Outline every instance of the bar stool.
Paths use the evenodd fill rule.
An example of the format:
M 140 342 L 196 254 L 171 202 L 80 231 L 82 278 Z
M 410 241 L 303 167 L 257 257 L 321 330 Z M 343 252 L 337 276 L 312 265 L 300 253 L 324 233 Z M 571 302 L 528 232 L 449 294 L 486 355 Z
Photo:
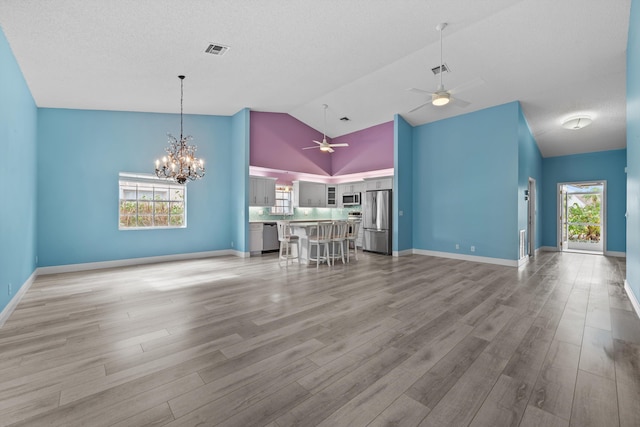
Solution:
M 333 224 L 333 229 L 331 239 L 331 259 L 333 260 L 341 258 L 343 264 L 345 264 L 345 257 L 344 246 L 346 242 L 346 238 L 348 230 L 348 225 L 346 221 L 335 221 Z M 339 246 L 339 256 L 336 248 L 336 244 L 340 245 Z
M 293 264 L 293 259 L 297 259 L 299 263 L 299 236 L 291 234 L 291 229 L 288 221 L 277 221 L 278 239 L 280 243 L 279 254 L 279 266 L 284 258 L 285 262 L 285 266 L 288 267 L 289 259 Z M 295 255 L 292 255 L 291 246 L 295 244 Z
M 348 221 L 348 231 L 346 236 L 347 252 L 347 262 L 350 262 L 350 246 L 353 242 L 353 248 L 356 261 L 357 259 L 357 248 L 356 239 L 357 241 L 360 225 L 360 221 Z
M 316 267 L 319 268 L 319 263 L 326 261 L 329 266 L 330 262 L 329 246 L 331 239 L 333 224 L 329 222 L 325 223 L 318 223 L 310 227 L 309 228 L 309 235 L 307 240 L 308 244 L 308 250 L 307 250 L 309 262 L 316 261 Z M 311 250 L 314 245 L 317 249 L 315 258 L 312 258 L 312 252 Z

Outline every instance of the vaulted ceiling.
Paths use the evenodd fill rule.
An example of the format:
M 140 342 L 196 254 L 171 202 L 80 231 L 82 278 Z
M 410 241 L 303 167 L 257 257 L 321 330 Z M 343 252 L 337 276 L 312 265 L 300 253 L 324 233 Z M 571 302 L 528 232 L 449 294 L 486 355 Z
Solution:
M 518 100 L 544 157 L 621 148 L 626 146 L 625 62 L 630 0 L 495 0 L 477 1 L 445 0 L 180 0 L 4 0 L 0 2 L 0 22 L 38 107 L 44 107 L 179 113 L 179 74 L 186 74 L 184 108 L 186 114 L 231 115 L 246 107 L 256 111 L 285 112 L 320 131 L 324 130 L 322 104 L 328 104 L 326 134 L 333 138 L 391 120 L 399 113 L 411 124 L 418 125 Z M 427 96 L 406 89 L 436 90 L 439 78 L 430 70 L 440 64 L 440 44 L 437 23 L 449 23 L 443 33 L 443 61 L 451 71 L 442 75 L 445 88 L 469 87 L 456 95 L 470 103 L 465 109 L 454 104 L 439 108 L 429 106 L 408 112 L 428 100 Z M 577 132 L 561 128 L 561 120 L 578 113 L 590 114 L 594 124 Z M 222 57 L 204 51 L 211 43 L 231 47 Z

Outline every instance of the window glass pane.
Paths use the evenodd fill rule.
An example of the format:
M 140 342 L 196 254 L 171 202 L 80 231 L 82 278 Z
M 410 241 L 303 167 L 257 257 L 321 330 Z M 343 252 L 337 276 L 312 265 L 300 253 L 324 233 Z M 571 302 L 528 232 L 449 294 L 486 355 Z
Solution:
M 180 216 L 171 216 L 170 219 L 170 225 L 173 226 L 183 226 L 184 224 L 184 217 Z
M 138 201 L 138 214 L 141 215 L 149 215 L 153 213 L 152 211 L 152 207 L 153 203 L 149 201 Z
M 155 200 L 169 200 L 169 189 L 167 188 L 155 188 L 154 199 Z
M 154 205 L 154 211 L 155 215 L 159 215 L 162 214 L 167 215 L 169 212 L 169 203 L 167 202 L 155 202 Z
M 136 214 L 137 207 L 137 203 L 138 202 L 134 201 L 121 200 L 120 205 L 120 214 L 123 215 L 127 215 Z
M 137 226 L 140 227 L 149 227 L 153 225 L 153 220 L 151 215 L 139 215 L 138 217 Z
M 168 226 L 169 224 L 169 216 L 165 214 L 163 215 L 156 215 L 155 218 L 155 226 Z
M 170 195 L 171 195 L 170 199 L 176 201 L 183 201 L 184 199 L 184 189 L 180 188 L 176 188 L 174 187 L 170 189 Z
M 173 216 L 178 215 L 182 215 L 184 212 L 184 203 L 180 202 L 171 202 L 170 205 L 170 214 Z

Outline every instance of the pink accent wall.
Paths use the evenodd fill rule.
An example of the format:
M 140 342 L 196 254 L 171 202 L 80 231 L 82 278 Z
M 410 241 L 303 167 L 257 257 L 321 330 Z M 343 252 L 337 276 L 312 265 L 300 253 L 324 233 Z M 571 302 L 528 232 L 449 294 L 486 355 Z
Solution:
M 331 182 L 332 177 L 365 173 L 371 171 L 394 169 L 393 149 L 394 127 L 393 121 L 374 126 L 336 138 L 327 140 L 334 143 L 347 142 L 350 146 L 337 148 L 333 153 L 323 153 L 319 149 L 305 150 L 301 148 L 314 145 L 313 140 L 321 140 L 323 134 L 285 113 L 273 113 L 252 111 L 250 117 L 250 166 L 255 168 L 254 172 L 259 175 L 276 177 L 280 183 L 289 184 L 291 180 L 304 179 L 305 175 L 313 175 L 313 180 Z M 263 171 L 269 168 L 273 171 Z
M 315 145 L 312 140 L 322 141 L 322 133 L 314 129 L 285 113 L 250 112 L 250 166 L 256 166 L 265 168 L 327 176 L 331 176 L 331 155 L 322 152 L 318 149 L 305 150 L 301 148 Z
M 334 138 L 332 142 L 337 143 L 345 142 L 350 143 L 348 147 L 337 148 L 332 155 L 332 176 L 357 173 L 375 170 L 394 168 L 394 152 L 393 148 L 394 134 L 394 123 L 391 121 L 355 132 Z

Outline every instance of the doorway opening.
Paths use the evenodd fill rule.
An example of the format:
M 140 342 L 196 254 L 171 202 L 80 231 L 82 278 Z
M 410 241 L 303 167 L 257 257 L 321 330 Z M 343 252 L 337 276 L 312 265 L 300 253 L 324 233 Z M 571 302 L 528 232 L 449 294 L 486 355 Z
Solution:
M 558 194 L 559 218 L 558 231 L 559 251 L 565 251 L 584 252 L 598 254 L 604 254 L 606 239 L 606 181 L 591 181 L 589 182 L 575 182 L 558 184 Z

